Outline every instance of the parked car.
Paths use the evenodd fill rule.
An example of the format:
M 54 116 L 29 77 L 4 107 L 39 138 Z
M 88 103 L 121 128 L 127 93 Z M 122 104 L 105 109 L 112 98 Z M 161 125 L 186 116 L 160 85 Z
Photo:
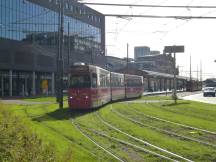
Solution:
M 204 97 L 208 96 L 212 96 L 215 97 L 216 92 L 216 88 L 214 87 L 205 87 L 203 91 L 203 95 Z

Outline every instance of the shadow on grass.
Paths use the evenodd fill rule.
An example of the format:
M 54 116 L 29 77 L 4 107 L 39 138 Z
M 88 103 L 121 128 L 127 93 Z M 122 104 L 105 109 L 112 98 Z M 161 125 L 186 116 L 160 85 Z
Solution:
M 178 103 L 179 102 L 175 103 L 171 103 L 167 104 L 162 104 L 162 106 L 172 106 L 185 105 L 189 105 L 191 103 L 189 102 L 182 102 Z
M 97 109 L 93 110 L 72 110 L 68 108 L 63 108 L 65 109 L 58 109 L 52 112 L 47 113 L 39 117 L 33 118 L 33 121 L 44 122 L 42 121 L 47 121 L 64 120 L 68 120 L 72 118 L 74 119 L 81 116 L 89 114 L 93 112 L 97 111 Z

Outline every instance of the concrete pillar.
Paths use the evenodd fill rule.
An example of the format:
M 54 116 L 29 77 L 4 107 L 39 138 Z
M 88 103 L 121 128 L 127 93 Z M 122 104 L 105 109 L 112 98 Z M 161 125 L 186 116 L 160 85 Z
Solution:
M 159 88 L 161 92 L 162 90 L 162 79 L 160 77 L 159 82 Z
M 148 92 L 150 90 L 150 86 L 151 82 L 150 83 L 150 78 L 148 76 L 147 80 Z
M 165 77 L 163 81 L 165 82 L 163 82 L 164 90 L 165 92 L 167 89 L 167 85 L 166 84 L 167 82 Z
M 55 73 L 53 71 L 52 76 L 52 82 L 51 80 L 52 84 L 51 82 L 52 86 L 51 92 L 53 96 L 55 93 Z
M 14 95 L 12 93 L 13 89 L 12 88 L 13 74 L 12 70 L 10 70 L 9 73 L 9 96 L 10 96 Z
M 36 94 L 36 86 L 35 85 L 36 75 L 34 71 L 32 74 L 32 95 L 35 96 Z
M 28 91 L 27 87 L 28 88 L 27 82 L 28 84 L 27 79 L 29 78 L 25 77 L 25 89 L 24 87 L 25 91 L 24 94 L 27 95 Z M 28 95 L 29 95 L 29 94 L 28 93 Z
M 1 85 L 2 89 L 1 94 L 3 98 L 4 95 L 4 79 L 2 75 L 1 80 Z
M 169 83 L 169 90 L 172 90 L 172 80 L 170 78 Z

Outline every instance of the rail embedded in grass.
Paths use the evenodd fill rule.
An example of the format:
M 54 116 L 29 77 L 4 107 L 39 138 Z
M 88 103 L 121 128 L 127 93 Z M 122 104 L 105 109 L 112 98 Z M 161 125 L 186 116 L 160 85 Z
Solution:
M 130 121 L 134 123 L 138 124 L 142 126 L 147 127 L 154 130 L 167 134 L 174 136 L 179 137 L 183 139 L 189 140 L 195 142 L 205 145 L 209 146 L 214 147 L 216 148 L 216 145 L 212 144 L 208 142 L 202 141 L 195 138 L 189 137 L 182 135 L 169 131 L 153 126 L 145 124 L 133 118 L 128 117 L 124 114 L 120 113 L 119 111 L 115 110 L 112 108 L 111 107 L 111 111 L 118 115 L 118 116 Z
M 133 144 L 123 140 L 113 137 L 109 136 L 106 134 L 102 132 L 97 131 L 93 129 L 88 128 L 84 128 L 94 133 L 94 134 L 98 134 L 97 135 L 105 137 L 109 139 L 125 145 L 132 147 L 140 151 L 142 151 L 158 157 L 162 159 L 164 159 L 175 162 L 179 162 L 176 160 L 172 159 L 168 157 L 157 153 L 152 151 L 139 146 Z
M 69 137 L 65 135 L 61 132 L 54 128 L 49 126 L 49 125 L 45 123 L 39 122 L 39 124 L 40 124 L 56 133 L 57 134 L 62 136 L 60 137 L 62 137 L 67 141 L 72 144 L 74 144 L 74 141 L 69 138 Z M 23 109 L 27 117 L 28 117 L 32 119 L 36 117 L 37 117 L 39 116 L 30 115 L 30 113 L 28 113 L 27 108 L 28 110 L 28 106 Z M 96 157 L 98 156 L 84 147 L 78 146 L 80 147 L 84 150 L 90 154 L 95 157 Z M 46 115 L 50 117 L 50 118 L 54 118 L 48 115 L 48 110 L 47 112 L 46 108 L 42 109 L 46 111 Z
M 164 122 L 169 123 L 180 126 L 191 129 L 191 130 L 195 130 L 200 131 L 202 132 L 211 134 L 216 135 L 216 132 L 203 129 L 187 125 L 171 121 L 157 117 L 150 115 L 148 115 L 142 112 L 136 111 L 138 110 L 133 109 L 133 111 L 138 113 L 144 116 L 149 118 L 158 120 Z
M 190 162 L 192 162 L 192 160 L 190 160 L 182 156 L 169 151 L 159 147 L 148 142 L 138 138 L 127 133 L 123 131 L 118 128 L 117 128 L 104 120 L 104 118 L 103 120 L 97 112 L 96 115 L 100 121 L 109 127 L 129 137 L 135 140 L 151 147 L 156 149 L 160 151 L 168 154 L 175 157 L 180 159 L 183 160 Z
M 111 156 L 117 160 L 121 162 L 124 162 L 124 160 L 119 157 L 107 149 L 100 145 L 100 144 L 87 134 L 85 133 L 84 132 L 77 123 L 73 122 L 75 121 L 71 119 L 72 124 L 73 124 L 78 131 L 85 137 L 93 143 L 99 148 L 101 149 Z

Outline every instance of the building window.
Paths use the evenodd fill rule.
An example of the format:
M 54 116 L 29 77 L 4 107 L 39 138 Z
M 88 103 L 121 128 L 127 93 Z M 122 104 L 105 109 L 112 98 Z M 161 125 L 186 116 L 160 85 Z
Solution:
M 74 6 L 70 5 L 70 9 L 73 13 L 73 7 Z
M 65 3 L 65 8 L 68 9 L 69 9 L 69 4 L 67 3 Z

